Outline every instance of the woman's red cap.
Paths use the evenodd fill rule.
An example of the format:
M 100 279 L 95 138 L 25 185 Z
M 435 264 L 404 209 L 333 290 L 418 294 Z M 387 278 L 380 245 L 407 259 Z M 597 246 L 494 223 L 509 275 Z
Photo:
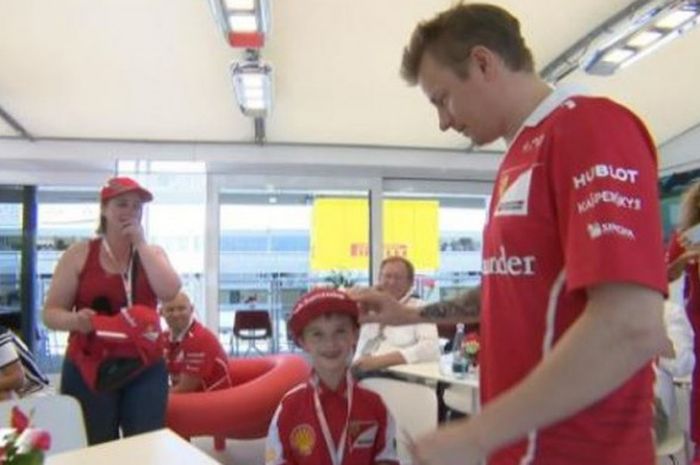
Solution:
M 103 203 L 117 196 L 131 192 L 136 192 L 143 202 L 150 202 L 153 198 L 151 192 L 144 188 L 133 179 L 128 177 L 113 177 L 107 181 L 105 185 L 101 188 L 100 198 Z

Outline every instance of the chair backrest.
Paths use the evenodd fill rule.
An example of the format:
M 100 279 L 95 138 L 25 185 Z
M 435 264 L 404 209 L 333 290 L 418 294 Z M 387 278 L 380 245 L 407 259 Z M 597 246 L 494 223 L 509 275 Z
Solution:
M 359 382 L 362 386 L 379 394 L 395 420 L 397 431 L 397 444 L 398 454 L 402 464 L 411 463 L 411 457 L 407 447 L 408 438 L 404 437 L 407 433 L 411 439 L 437 429 L 438 420 L 438 403 L 435 389 L 425 385 L 386 378 L 367 378 Z
M 82 448 L 87 446 L 87 438 L 83 418 L 82 410 L 78 402 L 72 397 L 64 395 L 47 395 L 43 396 L 31 396 L 20 399 L 4 401 L 0 402 L 0 426 L 9 426 L 12 407 L 16 405 L 27 415 L 31 415 L 31 425 L 48 431 L 51 437 L 51 447 L 46 455 L 50 455 L 74 449 Z
M 242 331 L 248 331 L 263 330 L 264 334 L 259 336 L 262 338 L 270 337 L 272 333 L 272 328 L 270 316 L 268 310 L 239 310 L 235 313 L 233 329 L 234 334 L 240 335 Z

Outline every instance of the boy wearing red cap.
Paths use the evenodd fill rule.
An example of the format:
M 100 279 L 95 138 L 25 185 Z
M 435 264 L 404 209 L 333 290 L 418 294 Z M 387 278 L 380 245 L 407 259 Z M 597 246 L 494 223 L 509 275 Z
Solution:
M 395 440 L 395 427 L 393 419 L 378 395 L 357 385 L 349 373 L 349 364 L 358 336 L 357 305 L 342 292 L 330 289 L 317 289 L 302 296 L 294 307 L 289 322 L 289 328 L 295 340 L 310 357 L 314 370 L 309 380 L 288 392 L 275 413 L 268 432 L 265 457 L 267 465 L 398 465 Z

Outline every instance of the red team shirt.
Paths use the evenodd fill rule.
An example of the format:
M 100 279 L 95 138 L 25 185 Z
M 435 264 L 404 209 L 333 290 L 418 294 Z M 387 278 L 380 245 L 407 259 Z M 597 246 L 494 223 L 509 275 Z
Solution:
M 695 329 L 700 328 L 700 274 L 698 271 L 698 262 L 694 260 L 688 263 L 685 267 L 683 293 L 685 308 L 688 316 Z M 676 260 L 686 250 L 680 242 L 680 237 L 678 232 L 674 232 L 669 242 L 667 262 L 669 264 Z M 696 341 L 700 339 L 700 334 L 696 331 L 695 335 Z M 696 342 L 696 347 L 699 347 Z
M 482 401 L 487 402 L 522 380 L 537 364 L 581 314 L 587 302 L 586 287 L 615 282 L 634 283 L 666 293 L 666 281 L 654 145 L 642 123 L 628 110 L 606 99 L 577 96 L 560 88 L 543 101 L 527 121 L 509 148 L 497 176 L 484 237 L 482 333 L 483 347 L 481 374 Z M 655 463 L 652 435 L 652 371 L 648 365 L 613 393 L 570 418 L 545 429 L 531 432 L 528 438 L 493 454 L 489 464 L 650 465 Z
M 225 388 L 232 386 L 228 368 L 227 356 L 214 334 L 194 319 L 189 328 L 179 340 L 173 340 L 170 331 L 166 332 L 166 358 L 168 371 L 174 385 L 181 373 L 188 373 L 202 380 L 202 390 L 207 391 Z
M 330 465 L 332 461 L 314 408 L 314 378 L 308 382 L 298 386 L 286 394 L 272 419 L 267 438 L 265 461 L 267 465 Z M 380 460 L 400 465 L 396 454 L 395 433 L 395 426 L 392 418 L 378 395 L 353 383 L 352 411 L 347 433 L 343 465 L 372 465 Z M 339 442 L 347 416 L 346 382 L 342 383 L 336 392 L 328 388 L 323 383 L 318 382 L 319 397 L 335 446 Z
M 687 264 L 684 270 L 683 298 L 686 313 L 694 331 L 694 343 L 696 358 L 697 361 L 700 348 L 700 274 L 698 271 L 699 264 L 694 260 Z M 691 412 L 700 412 L 700 388 L 695 388 L 700 386 L 700 369 L 697 363 L 693 373 L 692 385 L 695 386 L 691 392 Z M 686 249 L 680 242 L 679 232 L 675 232 L 670 239 L 669 244 L 667 260 L 669 264 L 676 260 Z M 691 438 L 695 443 L 700 442 L 700 423 L 697 415 L 691 415 Z

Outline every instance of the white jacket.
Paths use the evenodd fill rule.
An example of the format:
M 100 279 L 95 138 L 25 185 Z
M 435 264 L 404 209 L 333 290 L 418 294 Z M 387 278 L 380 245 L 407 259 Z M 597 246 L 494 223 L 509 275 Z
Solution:
M 437 325 L 430 323 L 423 323 L 414 325 L 392 326 L 381 327 L 379 323 L 366 323 L 361 326 L 356 350 L 353 361 L 364 355 L 379 355 L 399 351 L 407 363 L 414 363 L 440 360 L 440 352 Z M 411 297 L 410 294 L 402 298 L 401 302 L 414 307 L 423 306 L 424 302 L 419 299 Z
M 656 379 L 654 388 L 655 394 L 660 400 L 666 412 L 670 415 L 676 407 L 673 378 L 686 377 L 692 373 L 695 363 L 695 359 L 693 346 L 694 342 L 694 333 L 684 309 L 671 301 L 666 301 L 664 307 L 664 322 L 668 336 L 674 346 L 675 358 L 660 357 L 655 365 Z

